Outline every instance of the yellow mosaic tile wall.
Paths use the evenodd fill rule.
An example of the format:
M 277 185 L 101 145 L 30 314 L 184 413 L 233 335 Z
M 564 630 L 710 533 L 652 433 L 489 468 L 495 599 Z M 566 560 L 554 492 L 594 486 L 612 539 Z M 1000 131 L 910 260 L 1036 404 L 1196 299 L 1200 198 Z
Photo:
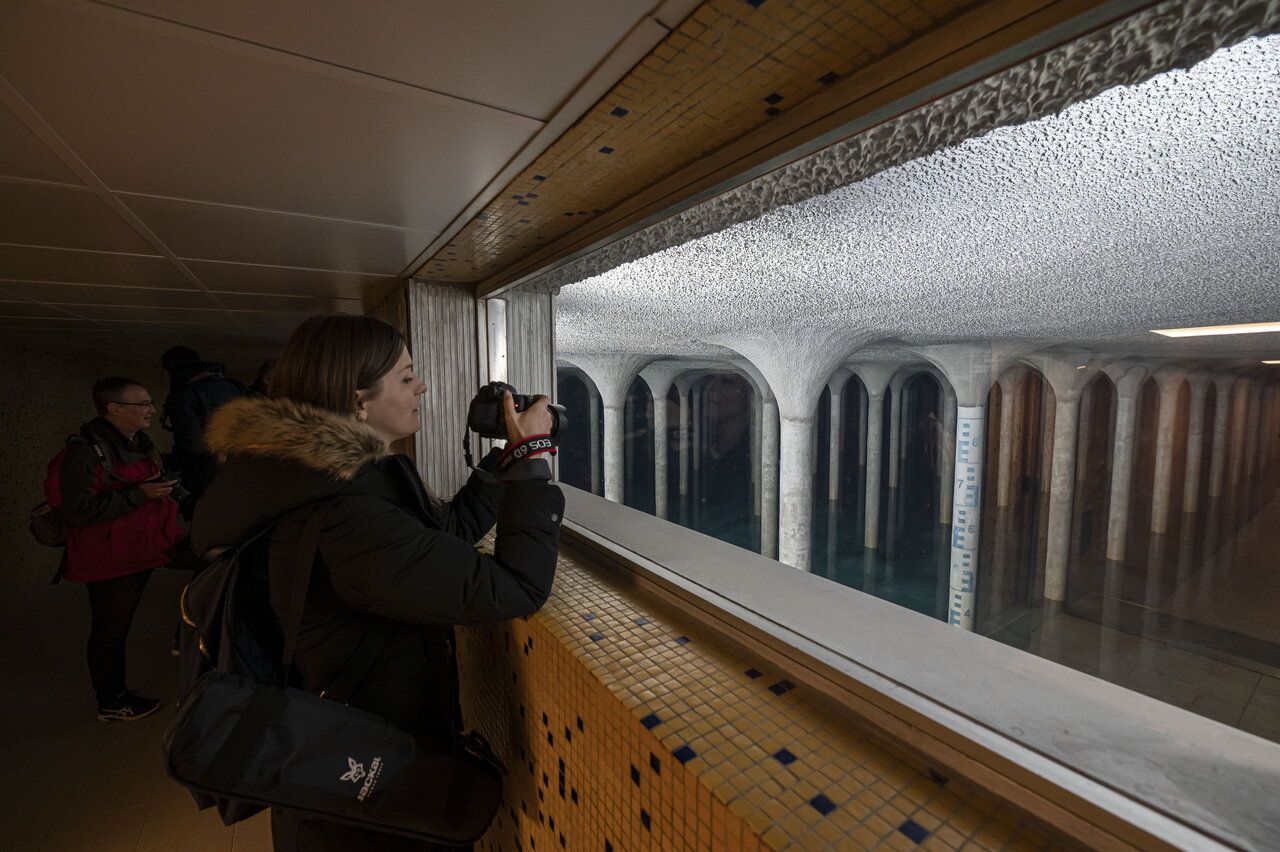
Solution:
M 464 712 L 470 725 L 487 734 L 509 767 L 504 806 L 478 849 L 487 852 L 537 850 L 628 852 L 635 850 L 987 850 L 1062 849 L 1075 847 L 1026 815 L 958 779 L 950 779 L 874 734 L 846 708 L 800 685 L 716 635 L 687 625 L 676 610 L 620 589 L 562 556 L 552 598 L 538 615 L 504 624 L 458 629 Z
M 764 124 L 833 83 L 857 72 L 974 3 L 951 0 L 707 0 L 515 179 L 416 274 L 433 280 L 473 282 L 482 280 L 683 167 Z

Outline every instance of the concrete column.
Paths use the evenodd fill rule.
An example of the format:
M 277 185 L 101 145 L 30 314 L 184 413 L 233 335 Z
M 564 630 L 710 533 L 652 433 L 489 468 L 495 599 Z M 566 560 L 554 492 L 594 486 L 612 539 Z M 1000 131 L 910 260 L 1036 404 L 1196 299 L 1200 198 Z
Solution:
M 1020 406 L 1020 390 L 1025 371 L 1017 368 L 1010 368 L 999 377 L 998 382 L 1001 392 L 1001 403 L 998 444 L 997 493 L 996 506 L 1005 507 L 1010 506 L 1013 472 L 1015 414 Z
M 1220 375 L 1213 379 L 1215 390 L 1215 413 L 1213 426 L 1210 468 L 1209 497 L 1215 499 L 1222 496 L 1226 467 L 1227 428 L 1233 395 L 1232 391 L 1236 380 L 1234 376 Z
M 1256 498 L 1259 492 L 1257 476 L 1259 468 L 1259 439 L 1262 426 L 1262 381 L 1252 378 L 1247 399 L 1246 426 L 1242 479 L 1244 495 L 1243 505 L 1245 518 L 1251 517 L 1257 507 Z
M 1189 415 L 1186 451 L 1186 463 L 1182 507 L 1184 513 L 1194 513 L 1198 512 L 1200 483 L 1203 455 L 1205 406 L 1210 377 L 1207 373 L 1199 372 L 1189 376 Z
M 623 413 L 624 405 L 606 405 L 604 409 L 604 495 L 607 500 L 623 503 L 624 473 L 624 448 L 625 430 Z
M 1184 371 L 1164 367 L 1153 375 L 1159 388 L 1159 397 L 1156 442 L 1156 450 L 1151 517 L 1151 531 L 1158 534 L 1168 533 L 1169 508 L 1171 503 L 1174 438 L 1174 424 L 1178 394 L 1186 375 Z M 1148 571 L 1154 573 L 1154 567 L 1149 565 Z
M 566 353 L 561 356 L 565 361 L 576 366 L 592 380 L 599 394 L 599 404 L 605 408 L 604 461 L 605 486 L 604 497 L 621 503 L 623 495 L 625 471 L 624 461 L 625 423 L 623 412 L 631 385 L 651 358 L 647 356 L 618 354 L 582 354 Z M 598 407 L 594 404 L 590 413 L 593 447 L 599 447 L 601 440 L 596 426 Z M 600 454 L 593 451 L 593 482 L 599 471 L 596 460 Z
M 677 383 L 679 403 L 679 422 L 680 436 L 678 457 L 679 474 L 678 492 L 682 503 L 687 502 L 689 491 L 690 461 L 690 446 L 691 414 L 690 391 L 689 382 Z
M 952 522 L 952 503 L 954 487 L 955 457 L 957 414 L 957 402 L 955 392 L 945 378 L 939 378 L 943 391 L 943 409 L 942 413 L 943 431 L 943 446 L 939 449 L 940 475 L 939 524 L 948 525 Z
M 898 488 L 903 407 L 902 402 L 902 394 L 906 379 L 903 374 L 899 373 L 893 377 L 889 384 L 890 400 L 890 415 L 888 461 L 888 485 L 892 492 Z
M 762 492 L 761 461 L 762 457 L 762 400 L 759 393 L 753 392 L 751 415 L 751 448 L 750 461 L 752 468 L 753 500 L 753 513 L 755 517 L 760 518 L 762 510 L 761 502 Z
M 984 463 L 986 423 L 986 403 L 991 388 L 993 359 L 1007 351 L 998 347 L 967 344 L 952 344 L 922 347 L 919 352 L 938 366 L 954 390 L 957 404 L 955 468 L 952 480 L 952 520 L 948 591 L 948 622 L 953 625 L 972 631 L 975 622 L 978 560 L 982 518 L 981 488 Z
M 589 389 L 589 409 L 588 413 L 590 434 L 590 466 L 591 488 L 592 493 L 601 494 L 601 454 L 600 411 L 601 402 L 598 395 Z
M 1065 600 L 1075 493 L 1079 466 L 1077 461 L 1083 439 L 1081 431 L 1087 404 L 1093 394 L 1084 392 L 1091 376 L 1078 368 L 1078 358 L 1057 357 L 1037 355 L 1028 357 L 1028 361 L 1039 370 L 1052 394 L 1052 422 L 1046 429 L 1047 460 L 1042 463 L 1042 475 L 1048 484 L 1048 511 L 1045 552 L 1044 596 L 1049 601 L 1060 602 Z M 1046 393 L 1046 416 L 1048 411 L 1048 399 Z M 1086 402 L 1082 405 L 1082 392 Z
M 1137 420 L 1137 401 L 1142 385 L 1148 374 L 1147 367 L 1131 366 L 1126 369 L 1122 367 L 1106 368 L 1116 384 L 1116 407 L 1107 540 L 1107 560 L 1121 562 L 1125 557 Z
M 661 397 L 654 395 L 653 404 L 652 432 L 653 438 L 655 482 L 654 486 L 655 500 L 655 516 L 666 520 L 668 513 L 668 444 L 667 440 L 668 426 L 667 397 L 664 393 Z
M 761 554 L 770 558 L 779 558 L 778 542 L 779 520 L 779 454 L 780 428 L 777 403 L 772 399 L 766 399 L 762 406 L 761 481 Z
M 779 561 L 808 572 L 811 562 L 813 433 L 815 429 L 814 419 L 811 415 L 808 419 L 781 417 L 781 445 L 779 515 Z
M 883 432 L 883 407 L 884 401 L 883 390 L 868 389 L 866 488 L 866 504 L 864 538 L 864 548 L 869 551 L 875 551 L 879 547 L 878 534 L 881 501 L 880 497 Z
M 830 397 L 828 485 L 828 501 L 835 503 L 839 498 L 843 437 L 843 391 L 851 374 L 846 370 L 841 369 L 827 384 Z
M 1075 478 L 1083 481 L 1087 475 L 1089 446 L 1091 438 L 1092 410 L 1097 387 L 1090 388 L 1086 385 L 1079 402 L 1077 456 Z
M 859 381 L 859 452 L 858 461 L 859 467 L 865 468 L 867 461 L 867 426 L 868 396 L 866 387 Z
M 1237 495 L 1243 478 L 1245 449 L 1249 403 L 1252 381 L 1247 378 L 1241 378 L 1236 382 L 1232 402 L 1232 424 L 1230 444 L 1229 481 L 1233 495 Z
M 956 470 L 954 475 L 952 541 L 951 551 L 949 623 L 967 630 L 973 630 L 976 600 L 979 542 L 981 527 L 981 492 L 985 446 L 985 405 L 958 407 L 956 450 Z
M 1076 476 L 1077 428 L 1079 413 L 1079 402 L 1077 397 L 1064 394 L 1056 394 L 1050 482 L 1050 495 L 1046 553 L 1044 597 L 1055 602 L 1065 600 L 1067 567 L 1070 551 L 1070 533 Z

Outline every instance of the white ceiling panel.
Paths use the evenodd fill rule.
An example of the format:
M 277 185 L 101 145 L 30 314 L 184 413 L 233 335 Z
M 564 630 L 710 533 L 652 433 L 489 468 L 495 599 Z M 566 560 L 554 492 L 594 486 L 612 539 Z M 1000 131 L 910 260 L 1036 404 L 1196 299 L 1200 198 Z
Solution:
M 54 304 L 66 305 L 70 310 L 77 310 L 76 305 L 118 305 L 135 307 L 205 308 L 214 304 L 210 296 L 203 291 L 195 290 L 175 290 L 155 288 L 73 284 L 15 282 L 0 280 L 0 295 L 7 294 Z
M 0 71 L 111 189 L 296 212 L 440 232 L 541 125 L 537 121 L 235 42 L 92 7 L 47 6 L 21 1 L 8 3 L 6 27 L 0 30 Z
M 245 293 L 312 295 L 350 299 L 361 299 L 366 289 L 384 287 L 394 280 L 389 276 L 272 266 L 186 260 L 185 264 L 212 290 Z
M 67 183 L 80 183 L 74 174 L 6 107 L 0 103 L 0 175 Z
M 211 3 L 188 0 L 125 0 L 116 4 L 201 28 L 545 120 L 623 37 L 656 4 L 655 0 L 616 0 L 588 3 L 572 0 L 487 0 L 481 3 L 461 3 L 454 0 L 373 0 L 361 3 L 326 0 L 280 0 L 267 4 L 245 0 Z
M 68 316 L 68 312 L 50 306 L 34 302 L 4 299 L 0 301 L 0 324 L 6 324 L 3 320 L 21 318 L 63 318 Z M 11 295 L 0 289 L 0 299 Z
M 152 253 L 155 249 L 97 195 L 87 190 L 53 185 L 0 181 L 0 243 L 60 247 L 124 253 Z
M 229 309 L 240 311 L 270 311 L 294 313 L 364 313 L 360 299 L 351 299 L 229 293 L 216 293 L 218 300 Z
M 226 206 L 131 195 L 120 197 L 180 258 L 330 269 L 388 275 L 399 274 L 436 235 L 432 232 L 414 231 Z
M 66 250 L 0 244 L 0 279 L 19 281 L 124 284 L 182 289 L 190 289 L 194 287 L 171 263 L 161 257 L 153 256 Z
M 117 322 L 136 321 L 215 324 L 228 322 L 228 311 L 212 306 L 212 302 L 208 302 L 202 307 L 143 307 L 114 304 L 65 306 L 82 317 L 95 320 Z

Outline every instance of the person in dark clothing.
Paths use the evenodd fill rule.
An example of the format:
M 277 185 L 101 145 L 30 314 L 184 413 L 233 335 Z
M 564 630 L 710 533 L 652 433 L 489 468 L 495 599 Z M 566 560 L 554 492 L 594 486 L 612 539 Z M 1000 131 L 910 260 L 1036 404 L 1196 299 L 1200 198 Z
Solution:
M 51 472 L 49 503 L 69 529 L 63 575 L 68 581 L 86 584 L 93 618 L 86 654 L 98 704 L 97 719 L 104 721 L 130 721 L 143 718 L 156 710 L 159 702 L 133 694 L 126 684 L 125 658 L 127 636 L 141 596 L 153 569 L 168 563 L 166 551 L 180 539 L 176 505 L 170 498 L 173 480 L 156 481 L 161 471 L 158 454 L 144 430 L 150 424 L 155 408 L 146 390 L 136 380 L 114 376 L 94 383 L 93 397 L 99 416 L 82 425 L 78 438 L 70 441 Z
M 348 703 L 382 716 L 414 735 L 425 752 L 449 750 L 462 727 L 452 625 L 506 620 L 536 612 L 550 595 L 564 501 L 544 457 L 534 456 L 508 465 L 519 454 L 490 453 L 451 502 L 443 502 L 428 491 L 408 457 L 390 454 L 389 443 L 418 431 L 420 397 L 424 391 L 399 332 L 385 323 L 367 317 L 327 316 L 308 319 L 289 339 L 272 378 L 272 397 L 236 400 L 219 409 L 210 422 L 206 440 L 225 465 L 207 491 L 194 518 L 192 537 L 197 552 L 235 544 L 273 521 L 268 582 L 272 605 L 282 623 L 288 614 L 290 557 L 312 512 L 323 513 L 322 529 L 295 656 L 297 685 L 318 694 L 331 684 L 367 633 L 378 630 L 388 637 L 375 663 Z M 271 817 L 275 850 L 432 849 L 428 844 L 276 810 Z M 508 395 L 506 417 L 510 451 L 551 431 L 545 397 L 518 415 Z M 497 521 L 497 534 L 492 556 L 473 547 Z
M 245 390 L 245 396 L 252 397 L 260 397 L 269 395 L 271 375 L 278 359 L 273 358 L 261 363 L 256 378 Z
M 165 402 L 162 425 L 173 433 L 173 449 L 164 460 L 169 470 L 180 473 L 183 485 L 191 496 L 184 498 L 181 506 L 184 517 L 190 519 L 196 503 L 216 471 L 215 461 L 204 445 L 203 432 L 209 416 L 225 403 L 243 395 L 243 387 L 224 376 L 225 365 L 201 360 L 197 351 L 187 346 L 175 346 L 165 351 L 161 359 L 162 366 L 170 376 L 170 390 Z

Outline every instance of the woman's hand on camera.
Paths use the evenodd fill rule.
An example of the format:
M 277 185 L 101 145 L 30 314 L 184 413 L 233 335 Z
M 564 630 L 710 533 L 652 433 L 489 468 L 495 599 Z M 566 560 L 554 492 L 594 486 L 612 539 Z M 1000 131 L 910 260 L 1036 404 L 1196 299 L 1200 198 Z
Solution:
M 517 412 L 510 391 L 505 391 L 503 402 L 508 439 L 514 444 L 532 437 L 550 434 L 553 425 L 552 416 L 547 407 L 550 402 L 549 396 L 541 395 L 534 396 L 534 403 L 522 412 Z
M 142 492 L 148 500 L 158 499 L 170 496 L 170 495 L 177 480 L 170 480 L 166 481 L 150 481 L 138 483 L 137 486 Z

